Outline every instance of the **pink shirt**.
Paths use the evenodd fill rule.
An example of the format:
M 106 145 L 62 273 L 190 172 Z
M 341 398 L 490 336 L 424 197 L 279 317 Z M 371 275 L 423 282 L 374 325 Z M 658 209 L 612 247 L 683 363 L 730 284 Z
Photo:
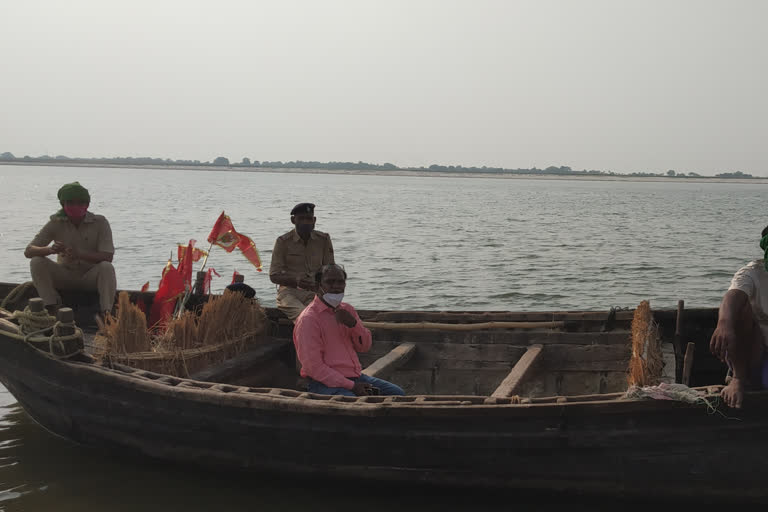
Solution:
M 372 340 L 370 331 L 364 327 L 354 308 L 349 304 L 342 302 L 339 307 L 350 312 L 357 321 L 353 328 L 347 327 L 336 320 L 333 309 L 324 303 L 318 296 L 299 316 L 293 329 L 293 338 L 301 368 L 301 377 L 308 377 L 329 387 L 340 387 L 351 390 L 355 384 L 350 378 L 360 377 L 362 368 L 356 352 L 366 352 L 371 348 Z

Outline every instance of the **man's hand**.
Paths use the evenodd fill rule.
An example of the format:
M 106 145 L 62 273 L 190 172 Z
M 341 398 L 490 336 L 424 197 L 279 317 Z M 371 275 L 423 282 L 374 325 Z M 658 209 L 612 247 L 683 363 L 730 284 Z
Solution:
M 63 251 L 62 252 L 65 257 L 69 259 L 74 260 L 79 259 L 79 255 L 80 256 L 78 251 L 72 247 L 65 247 Z
M 67 247 L 63 242 L 55 241 L 54 242 L 50 249 L 52 252 L 52 254 L 58 254 L 64 252 L 67 248 Z
M 306 277 L 299 277 L 297 280 L 297 288 L 305 290 L 313 291 L 317 291 L 317 283 L 313 280 Z
M 352 390 L 356 396 L 365 396 L 369 395 L 369 391 L 371 386 L 360 381 L 356 381 Z
M 736 340 L 736 335 L 735 331 L 731 326 L 718 324 L 711 338 L 710 345 L 710 351 L 722 362 L 726 363 L 726 356 L 727 350 L 733 346 Z
M 354 327 L 357 322 L 356 318 L 348 311 L 344 309 L 339 308 L 335 310 L 335 317 L 338 323 L 340 323 L 350 328 Z

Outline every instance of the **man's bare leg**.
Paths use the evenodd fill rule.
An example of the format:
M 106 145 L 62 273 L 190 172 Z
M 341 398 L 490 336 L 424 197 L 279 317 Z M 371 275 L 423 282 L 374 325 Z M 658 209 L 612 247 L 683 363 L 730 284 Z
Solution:
M 763 345 L 762 334 L 752 315 L 751 308 L 748 303 L 745 307 L 739 309 L 737 316 L 738 320 L 735 325 L 735 340 L 728 348 L 727 359 L 733 371 L 732 379 L 721 392 L 721 397 L 729 407 L 738 408 L 742 406 L 745 391 L 751 386 L 760 385 L 762 382 L 751 382 L 752 377 L 762 365 L 763 351 Z

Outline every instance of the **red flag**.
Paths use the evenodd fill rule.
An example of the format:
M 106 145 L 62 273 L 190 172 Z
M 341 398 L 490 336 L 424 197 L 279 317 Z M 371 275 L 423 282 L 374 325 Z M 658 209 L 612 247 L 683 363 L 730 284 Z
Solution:
M 257 250 L 252 240 L 248 237 L 237 232 L 234 227 L 229 217 L 223 210 L 208 237 L 210 243 L 218 245 L 223 248 L 228 252 L 232 252 L 236 247 L 240 249 L 245 257 L 256 267 L 257 271 L 262 272 L 262 264 Z
M 257 250 L 254 243 L 249 237 L 240 234 L 240 241 L 237 246 L 242 252 L 245 257 L 256 267 L 257 271 L 262 272 L 262 264 Z
M 175 306 L 176 299 L 185 292 L 185 280 L 183 275 L 169 261 L 164 270 L 150 312 L 149 323 L 150 327 L 161 325 L 172 316 Z
M 209 268 L 204 278 L 203 285 L 203 294 L 210 294 L 210 286 L 212 279 L 212 274 L 214 274 L 218 277 L 222 277 L 215 270 L 214 268 Z
M 197 262 L 204 257 L 208 256 L 208 252 L 197 248 L 193 248 L 192 255 L 192 261 Z M 177 257 L 179 262 L 183 259 L 187 248 L 188 247 L 178 243 L 177 253 Z
M 194 246 L 197 241 L 191 238 L 187 247 L 183 252 L 183 259 L 179 260 L 178 269 L 184 279 L 184 283 L 191 288 L 192 286 L 192 279 Z
M 234 228 L 230 218 L 222 211 L 207 239 L 209 243 L 215 244 L 223 248 L 228 252 L 232 252 L 237 246 L 240 241 L 240 236 Z
M 137 300 L 137 306 L 140 310 L 146 314 L 146 305 L 141 295 Z M 141 292 L 142 294 L 148 291 L 149 287 L 149 282 L 148 280 L 141 288 Z

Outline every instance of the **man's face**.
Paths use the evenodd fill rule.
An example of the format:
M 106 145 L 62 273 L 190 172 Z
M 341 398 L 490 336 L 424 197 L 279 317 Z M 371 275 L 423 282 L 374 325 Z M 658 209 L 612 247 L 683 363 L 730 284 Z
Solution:
M 309 214 L 297 214 L 292 217 L 292 224 L 297 225 L 302 224 L 315 226 L 316 219 L 313 215 Z
M 345 290 L 346 280 L 342 271 L 338 269 L 328 269 L 323 275 L 321 279 L 320 286 L 325 293 L 344 293 Z
M 310 214 L 299 214 L 292 216 L 292 222 L 296 227 L 296 231 L 300 237 L 304 240 L 308 240 L 314 228 L 315 222 L 315 217 Z
M 69 218 L 73 220 L 78 219 L 82 219 L 86 213 L 89 203 L 85 201 L 77 200 L 68 200 L 60 202 L 64 211 Z

